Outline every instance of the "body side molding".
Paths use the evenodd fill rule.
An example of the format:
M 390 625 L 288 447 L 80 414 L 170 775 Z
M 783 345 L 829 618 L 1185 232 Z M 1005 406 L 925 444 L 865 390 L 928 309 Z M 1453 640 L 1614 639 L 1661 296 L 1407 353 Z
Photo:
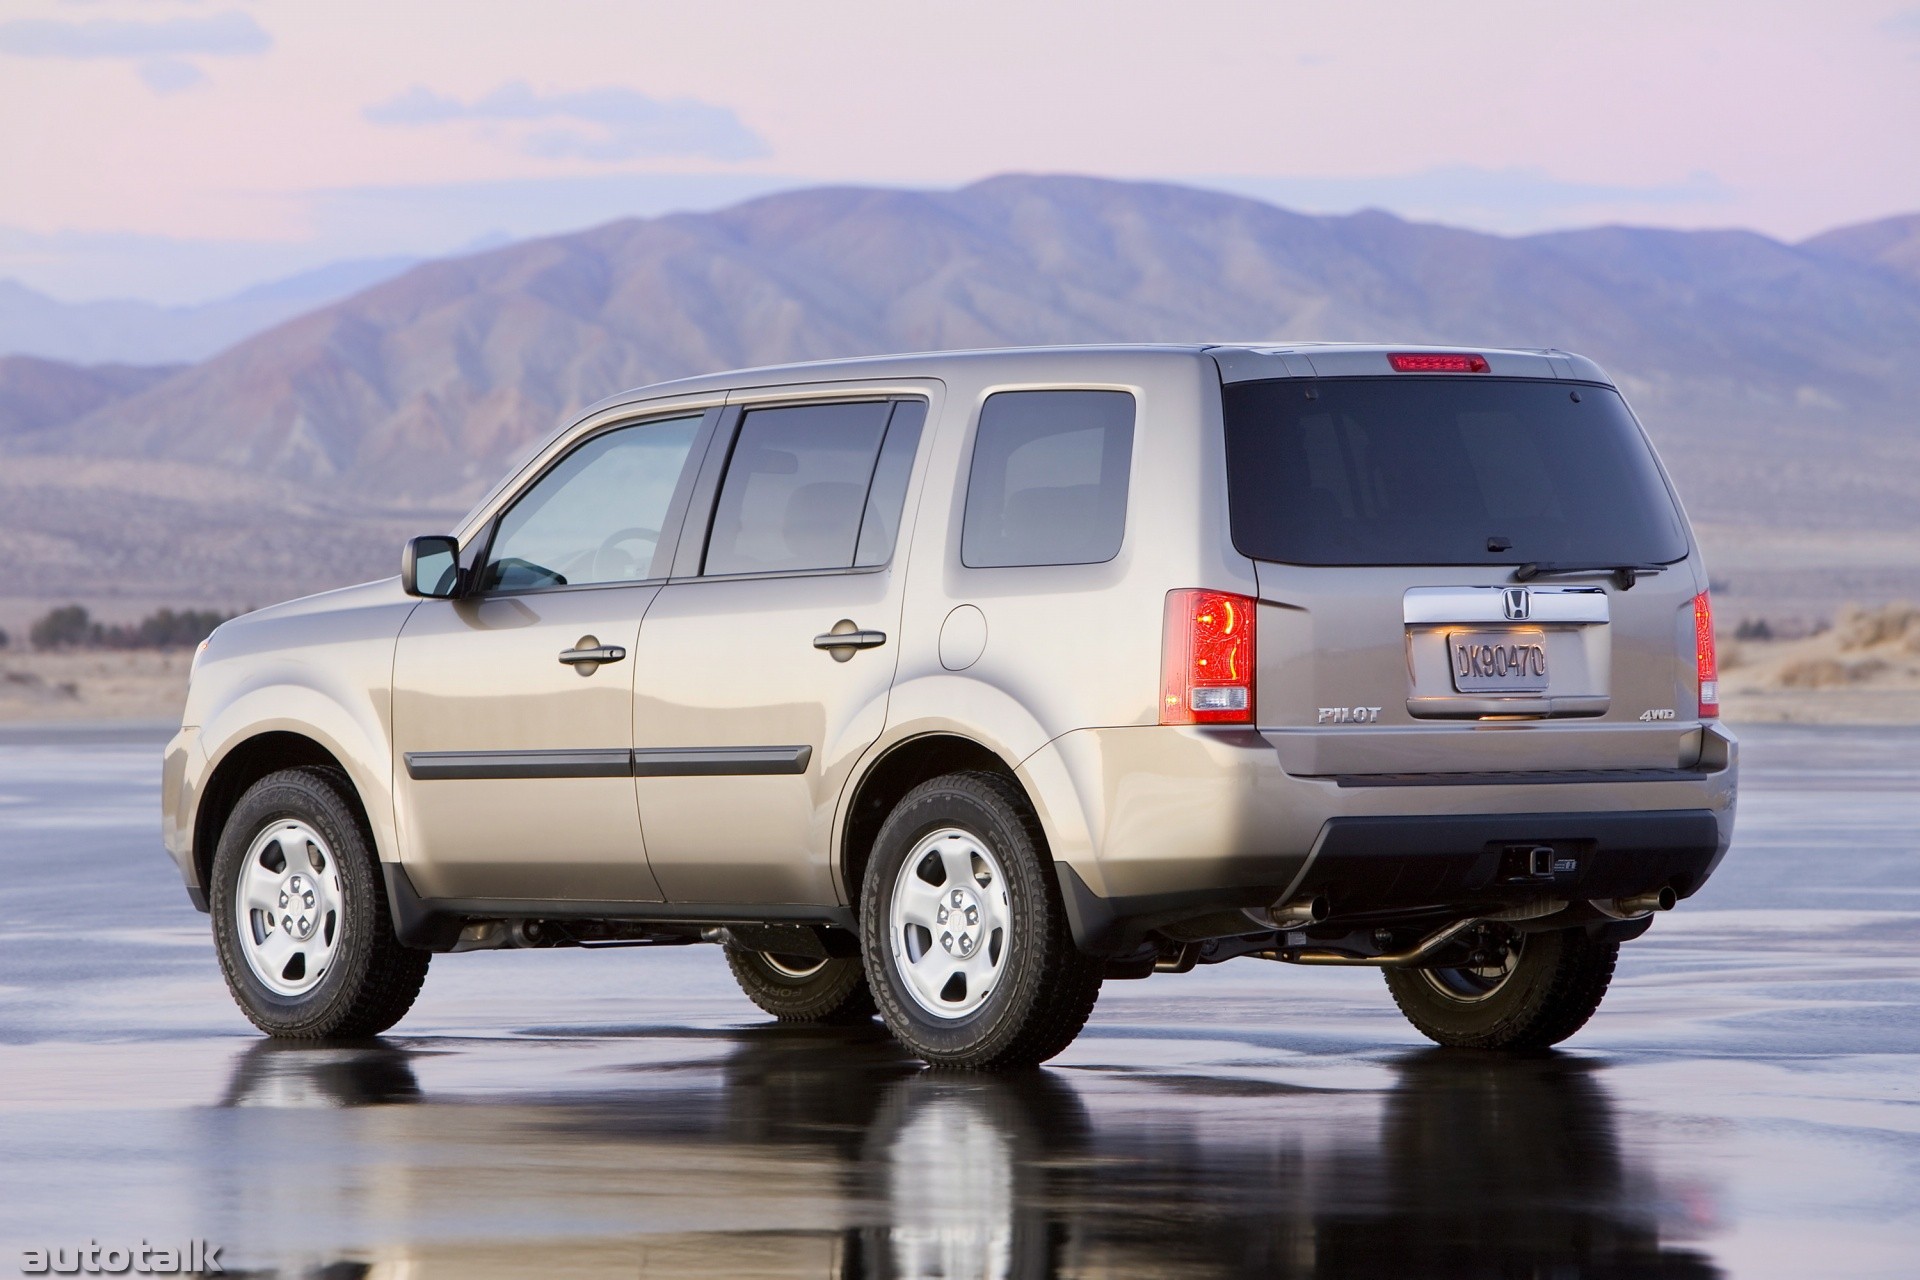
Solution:
M 780 775 L 805 773 L 813 750 L 806 745 L 793 746 L 704 747 L 698 748 L 645 748 L 634 751 L 632 772 L 637 777 Z
M 415 780 L 528 779 L 687 776 L 723 776 L 803 774 L 812 756 L 810 745 L 646 749 L 579 749 L 511 752 L 479 751 L 407 752 L 404 758 L 409 777 Z

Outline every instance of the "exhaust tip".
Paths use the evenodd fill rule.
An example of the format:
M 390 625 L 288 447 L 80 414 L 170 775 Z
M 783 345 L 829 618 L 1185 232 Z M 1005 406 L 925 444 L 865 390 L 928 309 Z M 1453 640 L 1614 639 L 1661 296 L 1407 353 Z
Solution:
M 1632 916 L 1671 910 L 1677 903 L 1677 895 L 1671 886 L 1663 886 L 1659 889 L 1615 900 L 1615 906 L 1622 915 Z
M 1302 927 L 1324 921 L 1330 914 L 1330 905 L 1324 893 L 1299 897 L 1285 904 L 1277 904 L 1267 909 L 1266 914 L 1276 927 L 1285 929 Z

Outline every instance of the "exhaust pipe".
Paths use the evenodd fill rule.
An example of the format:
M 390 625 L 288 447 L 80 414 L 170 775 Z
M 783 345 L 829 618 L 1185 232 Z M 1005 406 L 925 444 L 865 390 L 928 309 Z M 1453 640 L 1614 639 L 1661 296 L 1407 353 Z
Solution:
M 1456 921 L 1430 934 L 1408 949 L 1399 952 L 1370 956 L 1360 956 L 1328 950 L 1289 949 L 1254 953 L 1262 958 L 1295 964 L 1346 967 L 1402 968 L 1417 966 L 1463 933 L 1483 923 L 1516 923 L 1557 914 L 1569 905 L 1563 900 L 1541 898 L 1530 902 Z
M 1677 895 L 1670 886 L 1663 886 L 1656 890 L 1610 900 L 1592 900 L 1591 905 L 1602 914 L 1614 919 L 1626 920 L 1643 918 L 1654 913 L 1672 910 L 1677 902 Z
M 1635 913 L 1672 910 L 1677 902 L 1677 895 L 1670 886 L 1663 886 L 1657 890 L 1617 900 L 1617 904 L 1624 910 Z
M 1301 897 L 1284 904 L 1277 903 L 1267 908 L 1249 909 L 1246 914 L 1261 925 L 1284 930 L 1301 928 L 1324 921 L 1330 914 L 1330 908 L 1326 895 L 1316 894 Z
M 1262 957 L 1297 964 L 1348 967 L 1368 967 L 1395 968 L 1412 966 L 1439 950 L 1460 934 L 1483 922 L 1477 918 L 1467 918 L 1453 923 L 1429 935 L 1410 949 L 1401 952 L 1365 957 L 1324 950 L 1287 950 L 1259 953 Z
M 464 926 L 451 950 L 457 952 L 504 949 L 519 949 L 543 946 L 544 935 L 540 922 L 520 919 L 471 922 Z

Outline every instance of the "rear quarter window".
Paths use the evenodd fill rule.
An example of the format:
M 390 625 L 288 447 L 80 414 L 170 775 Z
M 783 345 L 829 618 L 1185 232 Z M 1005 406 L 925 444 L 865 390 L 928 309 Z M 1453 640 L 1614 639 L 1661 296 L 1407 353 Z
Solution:
M 962 562 L 970 568 L 1083 564 L 1109 561 L 1118 553 L 1124 533 L 1135 414 L 1135 398 L 1125 391 L 1038 390 L 995 393 L 983 402 L 969 474 L 962 533 Z

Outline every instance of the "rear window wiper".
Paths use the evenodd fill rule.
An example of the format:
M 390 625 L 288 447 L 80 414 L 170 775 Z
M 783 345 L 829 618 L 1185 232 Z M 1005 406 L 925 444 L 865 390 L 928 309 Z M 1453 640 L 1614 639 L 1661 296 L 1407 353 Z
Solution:
M 1526 582 L 1538 578 L 1571 576 L 1593 573 L 1608 573 L 1620 591 L 1630 590 L 1641 574 L 1656 574 L 1665 570 L 1667 565 L 1655 563 L 1624 564 L 1559 562 L 1528 562 L 1514 569 L 1513 579 L 1518 582 Z

